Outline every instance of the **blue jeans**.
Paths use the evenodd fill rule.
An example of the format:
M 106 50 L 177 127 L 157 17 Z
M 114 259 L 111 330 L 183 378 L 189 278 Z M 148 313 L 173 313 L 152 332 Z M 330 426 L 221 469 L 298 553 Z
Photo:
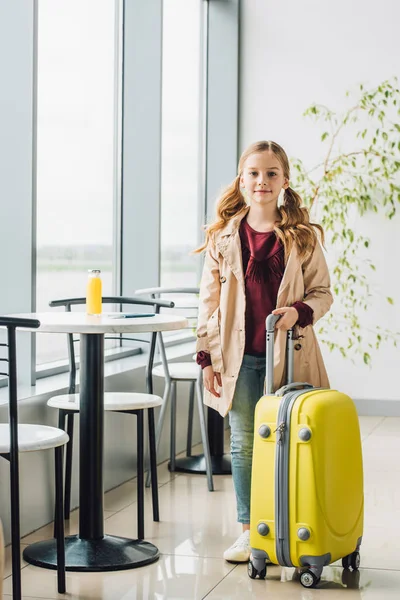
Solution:
M 237 517 L 239 523 L 250 524 L 250 499 L 254 422 L 254 413 L 256 404 L 263 394 L 265 374 L 265 358 L 259 358 L 245 353 L 235 389 L 232 407 L 229 413 L 229 419 L 231 430 L 231 442 L 232 472 L 237 504 Z

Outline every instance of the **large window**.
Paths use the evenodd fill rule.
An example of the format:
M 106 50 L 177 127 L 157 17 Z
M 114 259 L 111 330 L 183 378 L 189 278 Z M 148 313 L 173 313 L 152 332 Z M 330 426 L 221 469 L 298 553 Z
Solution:
M 37 312 L 49 310 L 48 304 L 51 299 L 85 296 L 88 269 L 98 268 L 102 270 L 103 295 L 117 292 L 117 267 L 115 263 L 116 221 L 118 198 L 117 171 L 119 144 L 118 140 L 119 24 L 119 0 L 38 0 L 38 117 L 37 140 Z M 66 335 L 37 335 L 37 363 L 41 364 L 65 359 L 67 355 Z
M 189 254 L 199 244 L 201 221 L 200 212 L 203 170 L 201 166 L 203 125 L 202 110 L 202 32 L 203 12 L 206 3 L 201 0 L 164 0 L 163 5 L 162 138 L 161 239 L 161 286 L 197 286 L 199 282 L 199 268 L 200 258 Z

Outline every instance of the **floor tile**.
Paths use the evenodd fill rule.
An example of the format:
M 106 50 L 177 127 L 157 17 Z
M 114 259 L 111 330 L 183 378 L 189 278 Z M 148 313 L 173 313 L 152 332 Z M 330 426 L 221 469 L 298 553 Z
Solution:
M 6 547 L 5 552 L 4 574 L 5 578 L 11 575 L 12 571 L 11 549 L 11 545 L 10 545 Z M 21 544 L 21 565 L 23 569 L 27 564 L 22 558 L 22 554 L 24 549 L 26 546 L 26 544 Z
M 384 417 L 374 416 L 360 416 L 359 418 L 361 437 L 363 441 L 375 430 L 384 419 Z
M 236 522 L 236 509 L 233 494 L 232 480 L 230 476 L 220 476 L 215 479 L 215 492 L 208 492 L 205 476 L 183 476 L 174 480 L 167 486 L 161 488 L 159 496 L 160 508 L 160 522 L 156 523 L 152 521 L 151 505 L 150 501 L 146 502 L 145 511 L 145 539 L 158 547 L 162 553 L 191 556 L 214 557 L 220 559 L 225 549 L 230 546 L 240 533 L 240 527 Z M 136 537 L 136 507 L 133 505 L 107 519 L 106 524 L 106 532 L 110 534 Z
M 23 595 L 22 600 L 56 600 L 53 598 L 48 598 L 46 599 Z M 7 594 L 8 595 L 3 595 L 3 599 L 6 600 L 13 600 L 12 596 Z M 62 598 L 62 596 L 59 597 Z
M 104 508 L 108 513 L 111 512 L 115 513 L 123 509 L 132 503 L 137 501 L 137 479 L 135 478 L 107 492 L 104 497 Z M 177 473 L 171 473 L 168 469 L 168 461 L 166 461 L 158 466 L 158 471 L 157 471 L 159 487 L 163 486 L 179 476 Z
M 394 436 L 400 437 L 400 417 L 385 417 L 382 422 L 381 422 L 373 433 L 375 435 L 379 435 L 386 434 L 389 436 L 395 435 Z
M 68 596 L 57 596 L 55 572 L 27 565 L 22 570 L 23 591 L 25 600 L 52 600 L 63 598 L 70 600 L 131 600 L 190 599 L 224 600 L 269 598 L 283 600 L 383 600 L 400 597 L 400 554 L 398 548 L 400 529 L 400 418 L 360 417 L 360 427 L 363 440 L 365 516 L 365 527 L 361 553 L 361 569 L 359 575 L 348 575 L 343 581 L 343 570 L 336 566 L 325 568 L 319 589 L 311 590 L 303 588 L 294 576 L 294 570 L 277 567 L 269 567 L 267 581 L 249 579 L 245 565 L 229 565 L 222 560 L 223 551 L 237 538 L 241 528 L 236 522 L 236 506 L 231 476 L 214 476 L 215 492 L 208 492 L 206 479 L 204 475 L 170 474 L 166 461 L 158 469 L 159 479 L 160 523 L 154 523 L 152 517 L 151 489 L 145 490 L 145 539 L 157 546 L 162 554 L 158 562 L 139 569 L 107 573 L 67 573 Z M 133 538 L 137 537 L 136 525 L 137 519 L 136 483 L 134 479 L 105 494 L 105 529 L 107 533 Z M 52 537 L 53 525 L 50 524 L 22 539 L 24 544 Z M 67 533 L 75 533 L 78 527 L 79 511 L 73 511 Z M 5 580 L 5 600 L 11 600 L 11 577 Z M 10 547 L 6 552 L 6 575 L 10 574 Z M 229 431 L 225 432 L 225 449 L 229 449 Z M 199 445 L 193 448 L 193 454 L 200 454 L 203 448 Z
M 39 599 L 50 598 L 68 598 L 68 600 L 140 600 L 168 598 L 187 600 L 202 600 L 234 567 L 221 560 L 174 556 L 162 556 L 159 561 L 145 567 L 126 571 L 82 574 L 76 573 L 67 573 L 67 595 L 56 595 L 56 576 L 55 572 L 29 566 L 22 571 L 22 585 L 25 594 Z M 5 593 L 10 593 L 10 581 L 8 578 L 5 582 Z
M 209 600 L 263 600 L 267 598 L 283 600 L 381 600 L 399 598 L 400 572 L 362 569 L 357 573 L 346 571 L 344 577 L 342 568 L 329 567 L 325 568 L 318 589 L 306 589 L 300 583 L 294 569 L 275 567 L 269 568 L 266 580 L 252 580 L 248 577 L 246 567 L 240 564 L 205 598 Z
M 136 501 L 137 487 L 136 479 L 127 482 L 107 492 L 104 497 L 104 507 L 108 512 L 115 513 L 125 508 L 130 504 Z
M 44 598 L 39 598 L 32 596 L 22 596 L 22 600 L 55 600 L 55 598 L 48 598 L 42 599 Z M 13 600 L 13 597 L 8 594 L 4 594 L 6 595 L 3 595 L 4 600 Z M 61 595 L 60 598 L 64 598 Z M 65 596 L 64 596 L 65 599 L 67 597 Z
M 22 539 L 23 543 L 28 545 L 34 542 L 45 540 L 53 537 L 53 523 L 50 523 L 23 538 Z M 72 535 L 78 533 L 79 523 L 79 509 L 76 509 L 70 513 L 70 520 L 65 522 L 65 535 Z M 104 511 L 104 518 L 106 519 L 115 513 Z

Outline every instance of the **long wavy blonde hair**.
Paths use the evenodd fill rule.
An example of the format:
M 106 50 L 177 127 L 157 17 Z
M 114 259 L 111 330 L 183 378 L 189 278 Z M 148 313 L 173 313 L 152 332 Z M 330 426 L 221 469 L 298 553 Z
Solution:
M 280 222 L 274 228 L 275 233 L 283 243 L 286 257 L 288 256 L 295 242 L 301 260 L 305 260 L 311 255 L 318 240 L 316 229 L 320 234 L 322 243 L 324 243 L 324 233 L 322 228 L 319 224 L 311 223 L 308 209 L 302 205 L 302 199 L 294 190 L 289 187 L 284 192 L 283 205 L 277 207 L 280 218 Z M 248 208 L 240 188 L 240 180 L 245 162 L 252 155 L 267 151 L 271 151 L 278 159 L 282 167 L 285 179 L 290 180 L 290 169 L 288 157 L 282 147 L 272 141 L 260 141 L 249 146 L 240 157 L 238 168 L 238 174 L 234 180 L 222 193 L 218 201 L 216 209 L 217 216 L 216 220 L 205 228 L 205 241 L 203 245 L 196 249 L 194 253 L 199 253 L 205 250 L 215 234 L 222 229 L 233 218 L 245 213 Z

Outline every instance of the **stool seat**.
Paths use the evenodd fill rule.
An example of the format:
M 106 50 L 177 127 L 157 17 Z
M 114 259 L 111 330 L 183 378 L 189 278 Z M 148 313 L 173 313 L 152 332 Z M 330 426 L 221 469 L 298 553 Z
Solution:
M 161 405 L 163 401 L 161 397 L 153 394 L 125 392 L 108 392 L 104 394 L 104 411 L 118 411 L 143 410 L 156 407 Z M 48 400 L 47 405 L 58 409 L 79 412 L 79 393 L 54 396 Z
M 45 450 L 65 445 L 69 439 L 68 433 L 58 428 L 36 424 L 18 424 L 18 448 L 20 453 L 41 450 Z M 6 454 L 10 452 L 10 429 L 8 424 L 0 424 L 0 454 Z
M 180 380 L 197 380 L 201 372 L 201 367 L 197 364 L 190 362 L 174 363 L 170 362 L 172 363 L 168 363 L 168 368 L 171 379 Z M 165 377 L 164 369 L 161 364 L 153 369 L 153 375 L 159 377 Z

